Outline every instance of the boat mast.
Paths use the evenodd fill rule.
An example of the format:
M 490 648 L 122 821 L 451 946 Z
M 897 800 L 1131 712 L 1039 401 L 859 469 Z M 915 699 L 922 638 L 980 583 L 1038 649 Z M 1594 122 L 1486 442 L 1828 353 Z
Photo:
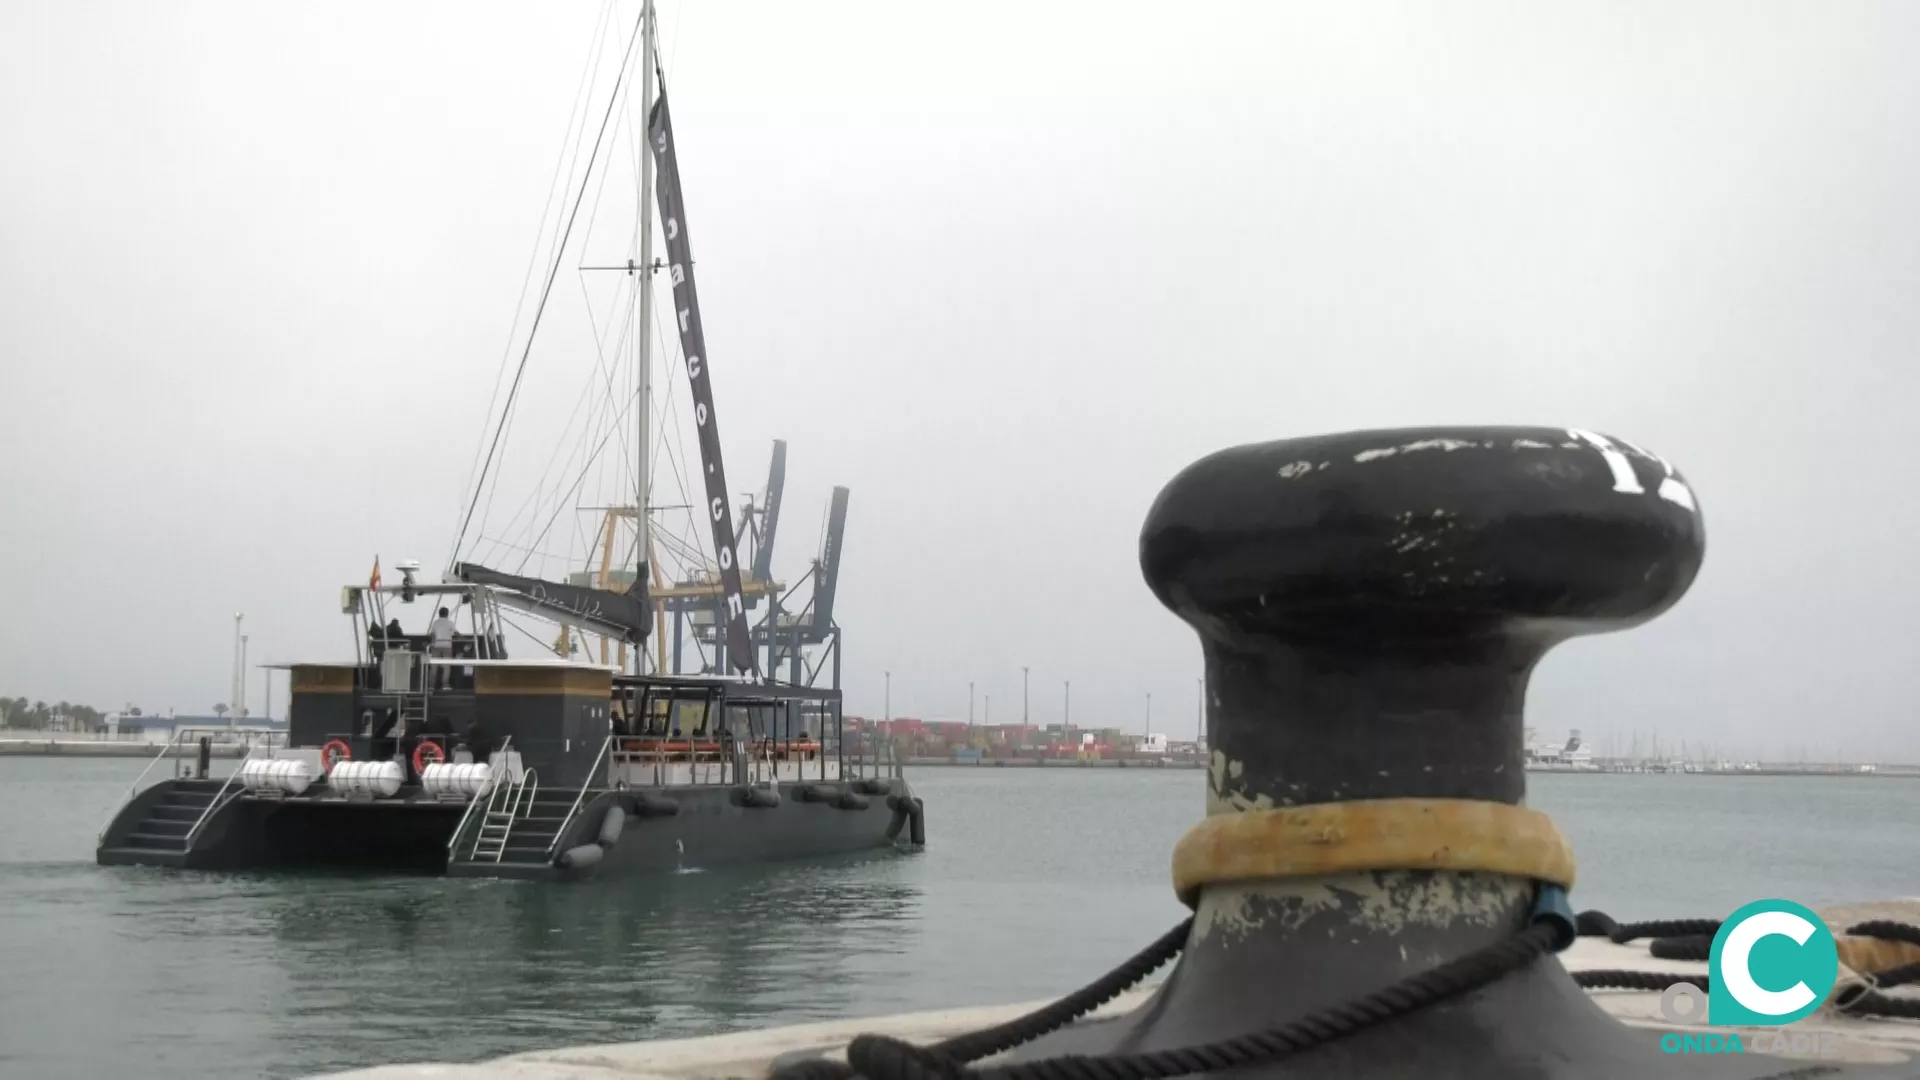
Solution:
M 652 269 L 653 167 L 652 154 L 643 146 L 636 157 L 640 171 L 637 211 L 638 227 L 636 278 L 636 361 L 638 377 L 637 480 L 635 517 L 637 533 L 637 575 L 628 590 L 646 588 L 651 570 L 652 542 L 649 513 L 650 493 L 649 441 L 652 388 L 650 350 L 652 327 L 652 294 L 650 285 Z M 642 27 L 640 116 L 643 124 L 650 113 L 654 91 L 655 17 L 652 0 L 643 0 Z M 645 649 L 643 644 L 634 649 L 634 670 L 637 675 L 645 671 Z

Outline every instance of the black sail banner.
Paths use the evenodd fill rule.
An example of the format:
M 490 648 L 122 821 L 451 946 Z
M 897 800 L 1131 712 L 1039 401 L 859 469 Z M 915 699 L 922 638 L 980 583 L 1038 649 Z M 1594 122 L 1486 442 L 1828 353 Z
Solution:
M 731 514 L 697 298 L 682 193 L 663 77 L 662 90 L 649 115 L 648 135 L 656 166 L 656 189 L 674 301 L 673 305 L 691 388 L 715 554 L 720 567 L 728 658 L 735 670 L 751 674 L 756 669 L 743 597 L 734 526 Z

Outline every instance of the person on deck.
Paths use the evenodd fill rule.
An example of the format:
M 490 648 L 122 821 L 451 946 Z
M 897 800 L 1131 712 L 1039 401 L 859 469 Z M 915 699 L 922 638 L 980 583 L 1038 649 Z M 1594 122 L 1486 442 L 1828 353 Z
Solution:
M 430 646 L 430 657 L 443 660 L 451 660 L 455 625 L 446 606 L 438 609 L 438 615 L 429 626 Z M 444 688 L 451 668 L 444 663 L 433 667 L 433 685 L 436 690 Z
M 465 738 L 466 743 L 475 763 L 487 764 L 493 748 L 491 736 L 484 728 L 477 714 L 469 722 Z

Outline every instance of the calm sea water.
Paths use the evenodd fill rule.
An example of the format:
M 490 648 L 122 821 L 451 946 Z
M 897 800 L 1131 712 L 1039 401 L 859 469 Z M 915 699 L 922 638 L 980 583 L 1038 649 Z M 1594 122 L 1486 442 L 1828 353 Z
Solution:
M 0 1076 L 11 1078 L 290 1076 L 384 1062 L 480 1059 L 538 1047 L 688 1035 L 914 1009 L 1017 1000 L 1062 993 L 1110 968 L 1183 916 L 1167 885 L 1170 848 L 1201 812 L 1204 774 L 1194 771 L 918 769 L 912 779 L 928 805 L 929 850 L 922 854 L 578 886 L 387 877 L 196 873 L 93 865 L 93 837 L 140 767 L 140 762 L 0 758 Z M 1530 802 L 1554 816 L 1581 858 L 1576 903 L 1627 918 L 1717 916 L 1752 898 L 1780 895 L 1812 903 L 1915 894 L 1909 866 L 1887 853 L 1912 850 L 1911 823 L 1920 820 L 1920 780 L 1534 775 Z

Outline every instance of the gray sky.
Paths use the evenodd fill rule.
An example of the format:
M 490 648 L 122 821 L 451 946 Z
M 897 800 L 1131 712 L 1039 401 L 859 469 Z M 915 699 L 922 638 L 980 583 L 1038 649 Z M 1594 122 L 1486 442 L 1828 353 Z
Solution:
M 1689 599 L 1647 628 L 1561 647 L 1539 670 L 1528 711 L 1540 729 L 1711 741 L 1733 754 L 1920 757 L 1914 707 L 1909 411 L 1919 296 L 1920 70 L 1911 62 L 1920 8 L 1890 4 L 1307 4 L 1086 5 L 662 2 L 661 21 L 731 488 L 759 489 L 771 438 L 792 443 L 781 575 L 802 572 L 833 483 L 854 491 L 839 615 L 847 629 L 849 709 L 878 714 L 885 668 L 898 715 L 964 717 L 972 679 L 1000 721 L 1019 717 L 1022 663 L 1033 666 L 1033 719 L 1054 722 L 1069 677 L 1075 722 L 1141 728 L 1150 691 L 1158 730 L 1192 730 L 1199 646 L 1139 581 L 1137 527 L 1158 488 L 1192 458 L 1234 443 L 1349 428 L 1437 423 L 1540 423 L 1612 432 L 1663 453 L 1693 481 L 1709 523 L 1709 560 Z M 228 697 L 231 613 L 246 610 L 254 659 L 335 658 L 351 648 L 337 587 L 364 578 L 373 555 L 442 564 L 601 5 L 25 3 L 0 5 L 0 497 L 7 617 L 0 621 L 0 693 L 198 711 Z M 528 376 L 590 356 L 588 299 L 569 261 L 560 285 L 569 302 Z M 527 401 L 529 431 L 563 413 L 580 386 L 570 375 Z M 608 216 L 594 242 L 622 259 L 627 193 Z M 685 378 L 663 384 L 685 413 Z

